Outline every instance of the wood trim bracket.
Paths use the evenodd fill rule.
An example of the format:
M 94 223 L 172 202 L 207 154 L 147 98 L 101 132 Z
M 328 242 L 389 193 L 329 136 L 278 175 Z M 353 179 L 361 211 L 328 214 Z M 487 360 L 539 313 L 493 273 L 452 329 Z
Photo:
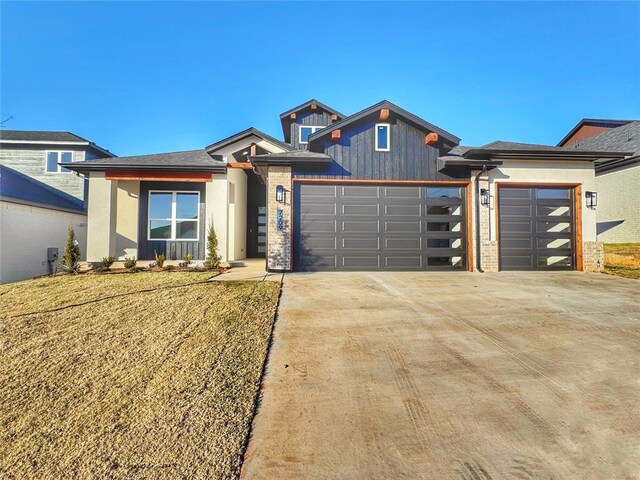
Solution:
M 252 164 L 248 162 L 236 162 L 232 163 L 228 163 L 227 166 L 230 168 L 237 168 L 247 170 L 252 170 L 253 168 Z
M 340 129 L 337 129 L 331 132 L 331 141 L 335 143 L 339 141 L 341 134 L 341 133 Z
M 385 108 L 384 108 L 380 110 L 379 119 L 380 121 L 384 121 L 388 119 L 389 117 L 389 109 Z
M 439 138 L 438 134 L 433 132 L 429 133 L 430 134 L 425 135 L 425 144 L 430 146 L 435 144 L 438 142 Z

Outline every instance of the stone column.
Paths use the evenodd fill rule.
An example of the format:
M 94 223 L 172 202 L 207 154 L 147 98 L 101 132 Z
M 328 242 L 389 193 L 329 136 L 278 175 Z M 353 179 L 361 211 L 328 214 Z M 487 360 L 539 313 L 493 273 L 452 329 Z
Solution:
M 293 193 L 290 166 L 268 166 L 267 189 L 267 265 L 269 270 L 278 271 L 288 271 L 292 269 L 291 259 L 292 245 L 292 199 Z M 285 198 L 283 203 L 276 202 L 276 187 L 281 184 L 285 190 Z M 281 210 L 282 220 L 281 229 L 278 224 L 278 210 Z

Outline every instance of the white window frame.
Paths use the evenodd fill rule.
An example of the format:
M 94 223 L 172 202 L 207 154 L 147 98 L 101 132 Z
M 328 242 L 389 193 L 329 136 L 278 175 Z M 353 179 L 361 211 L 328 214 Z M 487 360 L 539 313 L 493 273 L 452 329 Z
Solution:
M 310 135 L 314 134 L 317 131 L 321 129 L 325 128 L 325 126 L 315 125 L 299 125 L 299 133 L 298 137 L 299 141 L 298 143 L 302 145 L 308 144 L 308 142 L 306 141 L 302 141 L 302 133 L 301 135 L 302 128 L 309 128 L 312 130 Z
M 147 241 L 165 241 L 167 242 L 174 241 L 199 242 L 200 224 L 200 192 L 196 191 L 176 190 L 178 191 L 162 190 L 149 190 L 148 194 L 147 217 Z M 171 218 L 161 218 L 151 217 L 150 211 L 151 203 L 151 194 L 156 193 L 172 194 L 171 211 Z M 176 218 L 177 210 L 177 193 L 197 194 L 197 219 L 183 218 Z M 171 238 L 151 238 L 150 234 L 151 232 L 150 224 L 152 220 L 162 220 L 169 221 L 171 225 Z M 178 221 L 196 221 L 196 231 L 197 235 L 195 239 L 176 238 L 177 224 Z
M 66 172 L 62 171 L 63 166 L 59 165 L 61 161 L 61 155 L 64 153 L 71 153 L 71 164 L 75 161 L 74 151 L 66 150 L 47 150 L 45 153 L 45 173 L 50 174 L 69 174 L 74 173 L 70 170 Z M 57 171 L 48 171 L 48 159 L 50 153 L 57 153 L 57 161 L 56 163 L 57 167 Z
M 391 147 L 390 142 L 390 133 L 391 129 L 389 123 L 378 123 L 376 124 L 375 125 L 375 151 L 379 151 L 386 152 L 390 151 Z M 378 144 L 379 137 L 378 133 L 379 127 L 386 127 L 387 129 L 387 148 L 379 148 L 379 142 Z

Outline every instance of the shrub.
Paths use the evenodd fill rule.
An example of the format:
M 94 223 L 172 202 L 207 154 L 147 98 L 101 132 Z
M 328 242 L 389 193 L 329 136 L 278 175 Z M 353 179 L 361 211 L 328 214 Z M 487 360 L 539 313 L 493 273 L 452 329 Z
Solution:
M 183 261 L 186 267 L 187 266 L 191 263 L 191 262 L 193 258 L 194 257 L 190 254 L 188 253 L 183 256 Z
M 216 268 L 219 266 L 221 259 L 220 255 L 218 253 L 218 242 L 216 233 L 212 222 L 210 222 L 208 226 L 207 237 L 207 253 L 205 263 L 205 268 Z
M 164 266 L 163 269 L 165 271 L 172 271 L 176 269 L 177 268 L 173 265 L 166 265 L 168 266 Z
M 130 270 L 127 270 L 131 273 L 136 273 L 144 270 L 144 268 L 139 266 L 134 266 L 128 269 Z
M 64 272 L 69 273 L 77 273 L 79 268 L 80 251 L 78 242 L 75 237 L 75 233 L 73 227 L 69 225 L 68 232 L 63 258 L 62 267 Z
M 137 262 L 135 258 L 136 257 L 125 257 L 124 262 L 124 267 L 129 270 L 135 267 L 136 267 Z
M 112 256 L 107 256 L 109 257 L 103 257 L 101 261 L 101 267 L 102 267 L 107 270 L 111 269 L 110 268 L 113 264 L 115 260 L 116 259 Z
M 154 249 L 155 259 L 155 263 L 157 267 L 162 268 L 166 260 L 166 256 L 163 254 L 161 254 L 157 253 Z

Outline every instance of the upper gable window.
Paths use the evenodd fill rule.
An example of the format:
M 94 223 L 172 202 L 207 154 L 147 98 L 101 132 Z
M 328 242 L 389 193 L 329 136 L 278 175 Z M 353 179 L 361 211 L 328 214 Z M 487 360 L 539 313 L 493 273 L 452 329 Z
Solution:
M 73 152 L 67 151 L 48 151 L 46 159 L 46 172 L 51 173 L 70 173 L 70 170 L 57 164 L 59 163 L 71 163 L 73 160 Z
M 385 124 L 380 123 L 376 124 L 375 137 L 375 151 L 390 151 L 390 124 Z
M 312 126 L 300 125 L 299 128 L 299 134 L 300 132 L 299 139 L 300 137 L 299 143 L 302 144 L 307 144 L 308 142 L 308 137 L 313 133 L 325 127 L 323 126 Z

